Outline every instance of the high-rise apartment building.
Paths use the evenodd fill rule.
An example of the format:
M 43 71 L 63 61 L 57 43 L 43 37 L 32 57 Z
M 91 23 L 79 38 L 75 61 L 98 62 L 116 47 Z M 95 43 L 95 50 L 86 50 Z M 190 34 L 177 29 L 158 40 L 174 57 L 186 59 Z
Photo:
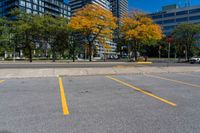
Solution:
M 122 18 L 124 15 L 128 13 L 128 0 L 69 0 L 70 6 L 71 6 L 72 14 L 75 12 L 76 12 L 76 10 L 81 8 L 87 4 L 92 3 L 98 4 L 99 5 L 107 9 L 112 11 L 113 15 L 118 18 Z
M 111 7 L 109 6 L 111 6 L 109 1 L 107 0 L 70 0 L 69 2 L 69 6 L 70 4 L 72 14 L 74 14 L 77 10 L 81 8 L 87 4 L 97 4 L 106 9 L 111 10 Z
M 114 16 L 118 18 L 124 18 L 122 17 L 128 13 L 128 0 L 109 0 L 111 4 L 112 11 Z
M 128 15 L 128 0 L 109 0 L 111 4 L 112 12 L 115 17 L 119 18 L 118 20 L 122 19 L 127 13 Z M 120 23 L 121 25 L 120 21 L 117 21 L 118 28 L 114 31 L 114 39 L 113 41 L 118 44 L 119 44 L 120 38 L 119 40 L 120 36 L 119 30 L 120 28 Z
M 1 0 L 0 3 L 0 17 L 7 16 L 9 16 L 11 10 L 15 8 L 19 8 L 27 12 L 28 13 L 39 14 L 43 14 L 47 13 L 52 15 L 55 16 L 60 16 L 68 18 L 71 16 L 70 7 L 61 0 Z

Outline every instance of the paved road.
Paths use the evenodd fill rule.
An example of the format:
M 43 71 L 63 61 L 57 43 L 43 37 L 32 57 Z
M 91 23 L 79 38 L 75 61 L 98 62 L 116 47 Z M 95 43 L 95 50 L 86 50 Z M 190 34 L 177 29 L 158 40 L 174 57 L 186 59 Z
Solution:
M 196 66 L 200 66 L 200 64 L 196 64 L 182 63 L 167 63 L 159 62 L 151 64 L 139 64 L 131 62 L 106 62 L 108 63 L 100 62 L 95 62 L 91 63 L 87 62 L 89 63 L 0 63 L 0 69 L 9 69 L 20 68 L 18 69 L 31 68 L 35 69 L 42 68 L 94 68 L 99 67 L 103 68 L 110 67 L 115 67 L 119 66 L 132 67 L 132 66 L 136 67 L 155 66 L 161 67 L 166 66 L 192 66 L 190 67 Z
M 84 133 L 198 133 L 200 130 L 200 104 L 199 100 L 200 96 L 200 73 L 168 73 L 164 74 L 132 75 L 96 76 L 48 78 L 35 78 L 13 79 L 0 79 L 0 133 Z M 67 110 L 67 114 L 63 112 Z

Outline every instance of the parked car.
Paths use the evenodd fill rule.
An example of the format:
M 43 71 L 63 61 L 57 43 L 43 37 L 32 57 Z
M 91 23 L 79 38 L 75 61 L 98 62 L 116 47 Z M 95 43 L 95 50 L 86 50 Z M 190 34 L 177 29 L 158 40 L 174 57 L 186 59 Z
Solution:
M 190 62 L 191 64 L 198 63 L 200 64 L 200 56 L 198 56 L 190 58 Z

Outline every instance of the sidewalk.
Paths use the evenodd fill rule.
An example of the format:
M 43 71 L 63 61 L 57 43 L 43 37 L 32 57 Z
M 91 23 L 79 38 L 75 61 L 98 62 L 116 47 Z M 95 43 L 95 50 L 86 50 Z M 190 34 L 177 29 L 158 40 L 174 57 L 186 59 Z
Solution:
M 36 77 L 55 77 L 59 75 L 64 76 L 78 76 L 97 75 L 109 75 L 128 74 L 135 74 L 154 73 L 172 73 L 177 72 L 175 73 L 182 72 L 200 72 L 200 68 L 199 66 L 191 67 L 171 67 L 150 67 L 146 66 L 148 67 L 121 67 L 99 68 L 58 68 L 38 69 L 0 69 L 0 78 L 4 78 L 2 79 L 9 78 L 17 78 Z

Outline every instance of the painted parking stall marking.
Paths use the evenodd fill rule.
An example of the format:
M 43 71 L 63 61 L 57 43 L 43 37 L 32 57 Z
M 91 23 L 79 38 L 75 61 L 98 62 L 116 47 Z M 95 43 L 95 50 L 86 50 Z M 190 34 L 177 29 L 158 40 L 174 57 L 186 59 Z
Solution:
M 177 106 L 176 104 L 170 101 L 155 95 L 144 90 L 134 86 L 130 84 L 124 82 L 118 79 L 114 78 L 110 76 L 105 76 L 108 78 L 119 83 L 134 89 L 146 95 L 156 99 L 160 101 L 170 105 L 174 107 Z
M 0 84 L 1 83 L 5 82 L 5 80 L 0 80 Z
M 68 105 L 67 102 L 66 98 L 63 84 L 62 77 L 58 76 L 56 77 L 58 77 L 60 92 L 61 100 L 63 115 L 67 116 L 65 115 L 69 115 Z
M 191 74 L 192 73 L 176 73 L 176 74 L 188 76 L 196 78 L 200 78 L 200 76 Z
M 144 73 L 145 76 L 155 78 L 164 80 L 169 81 L 180 84 L 182 84 L 190 86 L 197 88 L 200 88 L 200 85 L 189 83 L 183 81 L 170 79 L 168 78 L 163 77 L 155 75 L 145 74 Z

